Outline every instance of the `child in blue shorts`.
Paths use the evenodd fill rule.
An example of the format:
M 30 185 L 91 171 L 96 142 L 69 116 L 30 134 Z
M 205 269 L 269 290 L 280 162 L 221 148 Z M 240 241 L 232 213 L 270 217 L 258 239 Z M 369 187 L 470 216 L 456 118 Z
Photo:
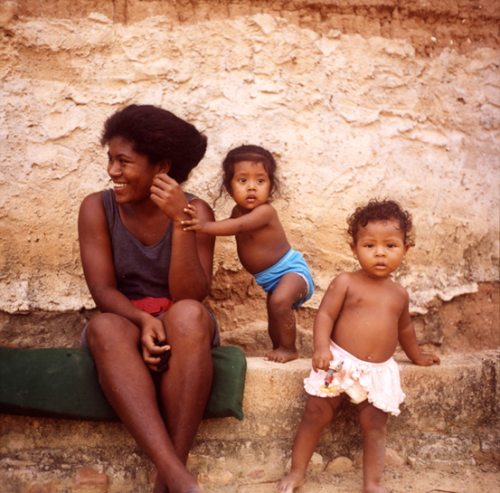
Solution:
M 266 360 L 283 363 L 299 358 L 296 346 L 296 326 L 293 308 L 297 308 L 311 297 L 314 291 L 314 283 L 309 269 L 301 254 L 291 248 L 276 211 L 268 202 L 277 187 L 276 169 L 277 165 L 271 153 L 261 147 L 253 145 L 244 145 L 230 151 L 223 162 L 223 186 L 236 203 L 230 218 L 220 221 L 203 221 L 198 219 L 195 206 L 190 205 L 184 211 L 191 215 L 191 220 L 183 221 L 184 230 L 219 236 L 235 236 L 239 258 L 244 268 L 254 276 L 257 282 L 267 292 L 268 330 L 274 349 L 266 355 Z

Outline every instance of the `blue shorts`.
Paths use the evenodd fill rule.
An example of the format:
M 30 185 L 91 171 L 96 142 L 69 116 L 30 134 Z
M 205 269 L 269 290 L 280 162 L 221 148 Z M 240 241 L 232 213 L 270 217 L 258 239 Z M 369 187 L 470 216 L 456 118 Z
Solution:
M 307 294 L 291 306 L 296 309 L 309 299 L 310 299 L 314 292 L 314 282 L 311 275 L 310 270 L 301 253 L 290 249 L 287 254 L 283 257 L 274 265 L 262 272 L 255 274 L 255 278 L 258 284 L 263 288 L 265 292 L 274 292 L 283 275 L 290 273 L 295 273 L 305 280 L 307 287 Z

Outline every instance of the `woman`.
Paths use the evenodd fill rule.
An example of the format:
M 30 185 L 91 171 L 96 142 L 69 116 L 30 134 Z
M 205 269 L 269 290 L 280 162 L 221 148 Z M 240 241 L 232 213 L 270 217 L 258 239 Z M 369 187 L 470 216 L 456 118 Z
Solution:
M 126 427 L 155 465 L 158 473 L 154 491 L 174 493 L 201 492 L 202 487 L 186 468 L 187 458 L 204 411 L 211 387 L 212 371 L 211 348 L 220 345 L 216 320 L 200 303 L 209 292 L 212 272 L 214 237 L 183 231 L 181 221 L 190 218 L 183 212 L 190 200 L 206 220 L 214 220 L 212 211 L 204 201 L 183 192 L 179 186 L 204 156 L 207 140 L 192 125 L 157 107 L 132 105 L 116 113 L 106 121 L 101 143 L 108 144 L 108 173 L 114 184 L 113 189 L 92 194 L 85 198 L 81 206 L 78 225 L 82 264 L 88 287 L 101 313 L 90 321 L 82 336 L 82 345 L 89 347 L 94 358 L 101 386 L 108 400 Z M 159 372 L 160 355 L 169 351 L 168 371 Z

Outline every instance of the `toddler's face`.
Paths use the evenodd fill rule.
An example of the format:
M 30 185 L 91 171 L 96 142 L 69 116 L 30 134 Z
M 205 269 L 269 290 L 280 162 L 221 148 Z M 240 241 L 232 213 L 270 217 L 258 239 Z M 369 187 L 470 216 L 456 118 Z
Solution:
M 249 212 L 254 209 L 259 205 L 266 203 L 268 201 L 271 185 L 268 174 L 262 163 L 250 161 L 242 161 L 235 164 L 234 175 L 231 181 L 232 197 L 240 208 L 244 211 Z
M 369 222 L 365 227 L 361 227 L 358 232 L 356 244 L 351 244 L 351 248 L 361 267 L 370 277 L 377 278 L 386 278 L 399 267 L 408 250 L 409 245 L 404 243 L 404 234 L 400 227 L 399 222 L 395 220 L 389 220 L 387 221 L 377 221 Z

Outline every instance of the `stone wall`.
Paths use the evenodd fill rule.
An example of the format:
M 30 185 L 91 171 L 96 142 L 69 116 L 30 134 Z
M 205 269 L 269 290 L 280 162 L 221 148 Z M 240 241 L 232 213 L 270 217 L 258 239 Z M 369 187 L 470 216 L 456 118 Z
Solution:
M 355 206 L 375 196 L 397 199 L 414 214 L 417 241 L 396 277 L 410 292 L 417 329 L 436 345 L 460 332 L 460 312 L 476 300 L 473 311 L 463 315 L 471 326 L 484 326 L 484 316 L 493 332 L 491 346 L 498 347 L 499 213 L 500 83 L 499 31 L 500 5 L 499 1 L 425 1 L 389 0 L 275 1 L 47 0 L 11 0 L 0 2 L 0 307 L 4 317 L 36 311 L 73 312 L 94 307 L 81 271 L 76 225 L 79 204 L 87 194 L 108 187 L 105 150 L 98 143 L 103 121 L 115 111 L 130 103 L 157 104 L 192 122 L 208 136 L 209 151 L 185 187 L 212 203 L 218 192 L 221 160 L 231 147 L 252 142 L 270 149 L 278 159 L 283 194 L 274 202 L 294 248 L 303 252 L 311 267 L 317 287 L 316 294 L 299 313 L 299 321 L 307 331 L 327 284 L 338 272 L 355 268 L 345 234 L 345 219 Z M 238 262 L 232 237 L 217 240 L 212 297 L 206 302 L 215 310 L 224 331 L 265 324 L 264 297 Z M 217 202 L 216 217 L 225 218 L 231 207 L 230 199 Z

